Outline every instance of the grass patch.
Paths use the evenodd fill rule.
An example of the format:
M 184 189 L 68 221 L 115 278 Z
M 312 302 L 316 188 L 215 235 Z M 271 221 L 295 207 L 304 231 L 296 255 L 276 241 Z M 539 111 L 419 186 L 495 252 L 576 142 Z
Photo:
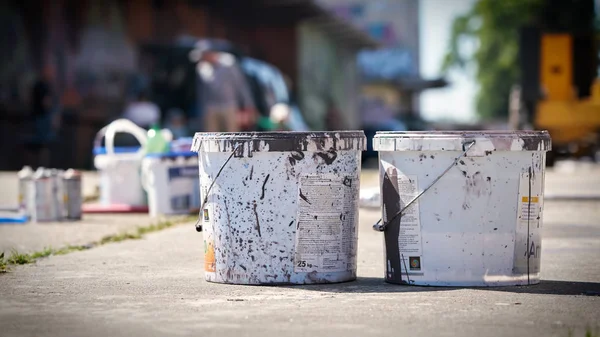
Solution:
M 48 257 L 54 255 L 64 255 L 73 252 L 87 250 L 94 247 L 110 243 L 114 243 L 129 240 L 135 240 L 140 239 L 146 234 L 163 230 L 179 224 L 194 222 L 197 220 L 197 215 L 174 218 L 171 220 L 164 220 L 145 226 L 138 227 L 132 232 L 125 232 L 118 234 L 105 236 L 99 241 L 84 245 L 70 245 L 57 249 L 49 247 L 43 249 L 29 254 L 21 253 L 15 250 L 12 251 L 10 257 L 6 257 L 4 252 L 0 253 L 0 273 L 5 273 L 9 271 L 10 265 L 20 265 L 34 263 L 39 259 Z
M 10 264 L 18 265 L 22 265 L 31 263 L 35 261 L 32 257 L 31 255 L 27 254 L 21 253 L 15 250 L 13 250 L 10 257 L 8 258 L 7 262 Z
M 171 227 L 175 225 L 173 222 L 169 221 L 161 221 L 156 224 L 153 224 L 149 226 L 142 227 L 138 227 L 137 230 L 137 234 L 139 235 L 143 235 L 154 232 L 158 231 Z
M 99 245 L 103 245 L 109 243 L 121 242 L 121 241 L 137 239 L 141 239 L 141 235 L 137 233 L 129 233 L 125 232 L 118 234 L 105 236 L 99 241 Z
M 0 252 L 0 273 L 4 273 L 7 272 L 8 268 L 8 264 L 6 260 L 4 258 L 5 255 L 3 251 L 1 254 Z
M 91 248 L 95 245 L 86 245 L 76 246 L 68 245 L 70 246 L 63 247 L 57 250 L 53 251 L 52 255 L 64 255 L 73 252 L 86 250 Z
M 31 258 L 35 260 L 41 258 L 47 257 L 53 254 L 54 252 L 54 250 L 52 248 L 48 247 L 49 248 L 45 248 L 41 251 L 38 251 L 31 254 Z
M 600 337 L 599 329 L 597 327 L 594 329 L 588 327 L 586 330 L 585 337 Z
M 591 327 L 587 327 L 585 333 L 584 337 L 600 337 L 600 331 L 598 327 L 597 327 L 593 329 Z M 573 329 L 571 328 L 569 328 L 567 336 L 570 337 L 574 337 Z

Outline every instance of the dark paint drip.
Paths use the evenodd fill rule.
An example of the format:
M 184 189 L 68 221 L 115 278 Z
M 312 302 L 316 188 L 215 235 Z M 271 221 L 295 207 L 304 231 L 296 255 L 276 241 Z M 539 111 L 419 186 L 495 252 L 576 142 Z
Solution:
M 256 222 L 255 227 L 256 231 L 257 230 L 259 237 L 261 237 L 261 232 L 260 223 L 257 211 L 257 205 L 255 201 L 253 204 L 253 210 L 255 217 Z
M 262 187 L 262 191 L 261 195 L 260 200 L 263 200 L 265 196 L 265 187 L 268 180 L 270 176 L 270 174 L 267 174 L 267 175 L 263 183 Z
M 297 151 L 291 153 L 289 158 L 288 159 L 291 165 L 295 165 L 297 161 L 299 161 L 303 160 L 305 156 L 303 152 Z
M 402 281 L 399 242 L 400 227 L 401 217 L 397 217 L 389 223 L 384 234 L 387 264 L 386 262 L 386 272 L 385 276 L 387 282 L 396 283 L 401 283 Z M 398 188 L 398 175 L 396 169 L 392 168 L 385 172 L 384 179 L 382 186 L 382 195 L 385 208 L 385 219 L 391 219 L 400 211 L 401 203 Z
M 300 198 L 309 204 L 311 204 L 312 205 L 310 201 L 307 198 L 302 192 L 300 188 L 299 193 Z
M 333 149 L 331 149 L 327 152 L 318 152 L 313 155 L 313 159 L 315 159 L 318 157 L 322 159 L 325 163 L 325 164 L 330 165 L 335 161 L 337 157 L 337 152 Z

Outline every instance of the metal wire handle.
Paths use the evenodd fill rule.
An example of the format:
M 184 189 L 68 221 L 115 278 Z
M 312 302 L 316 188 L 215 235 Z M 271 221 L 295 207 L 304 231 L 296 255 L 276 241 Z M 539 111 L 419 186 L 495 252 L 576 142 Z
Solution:
M 373 230 L 380 232 L 384 232 L 388 225 L 388 224 L 392 222 L 406 210 L 415 202 L 425 193 L 439 181 L 450 169 L 456 165 L 461 158 L 465 156 L 472 146 L 477 142 L 473 140 L 463 144 L 463 150 L 462 154 L 455 158 L 452 164 L 445 169 L 433 182 L 413 199 L 408 203 L 389 220 L 382 223 L 382 218 L 379 219 L 376 224 L 373 225 Z
M 238 143 L 234 148 L 232 152 L 228 158 L 223 164 L 220 168 L 214 179 L 212 181 L 206 193 L 200 206 L 199 215 L 199 217 L 196 223 L 195 222 L 195 227 L 197 232 L 201 232 L 203 228 L 202 229 L 202 224 L 200 223 L 202 219 L 202 213 L 206 204 L 208 200 L 208 197 L 213 186 L 223 170 L 236 153 L 236 152 L 241 144 L 242 143 Z M 198 152 L 200 153 L 201 147 L 200 148 Z

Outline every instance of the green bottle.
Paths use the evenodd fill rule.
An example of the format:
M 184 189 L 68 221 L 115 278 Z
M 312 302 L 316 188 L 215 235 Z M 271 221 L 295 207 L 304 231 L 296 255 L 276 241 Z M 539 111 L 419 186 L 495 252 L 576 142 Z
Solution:
M 169 152 L 169 144 L 167 140 L 163 136 L 158 124 L 154 124 L 148 132 L 148 137 L 146 145 L 146 153 L 149 154 L 165 153 Z

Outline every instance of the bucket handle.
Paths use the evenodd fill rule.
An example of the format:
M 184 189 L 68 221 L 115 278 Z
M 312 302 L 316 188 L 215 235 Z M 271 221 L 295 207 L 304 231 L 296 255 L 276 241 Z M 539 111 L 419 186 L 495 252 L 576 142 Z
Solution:
M 216 181 L 228 163 L 236 154 L 239 147 L 242 143 L 236 145 L 227 159 L 220 168 L 215 177 L 212 181 L 204 197 L 200 206 L 199 214 L 199 218 L 195 224 L 196 231 L 201 233 L 202 229 L 202 224 L 200 224 L 202 217 L 202 213 L 206 204 L 208 200 L 208 197 L 213 186 Z M 202 143 L 200 143 L 200 147 L 198 151 L 200 159 L 200 154 Z
M 451 168 L 455 166 L 462 157 L 466 156 L 467 153 L 476 142 L 474 139 L 470 141 L 465 141 L 462 145 L 463 152 L 457 157 L 455 159 L 452 164 L 445 169 L 433 182 L 413 199 L 409 202 L 389 220 L 382 223 L 382 218 L 379 219 L 376 224 L 373 225 L 373 230 L 380 232 L 385 231 L 388 225 L 392 222 L 398 217 L 402 215 L 405 210 L 406 210 L 415 202 L 425 193 L 439 181 Z

